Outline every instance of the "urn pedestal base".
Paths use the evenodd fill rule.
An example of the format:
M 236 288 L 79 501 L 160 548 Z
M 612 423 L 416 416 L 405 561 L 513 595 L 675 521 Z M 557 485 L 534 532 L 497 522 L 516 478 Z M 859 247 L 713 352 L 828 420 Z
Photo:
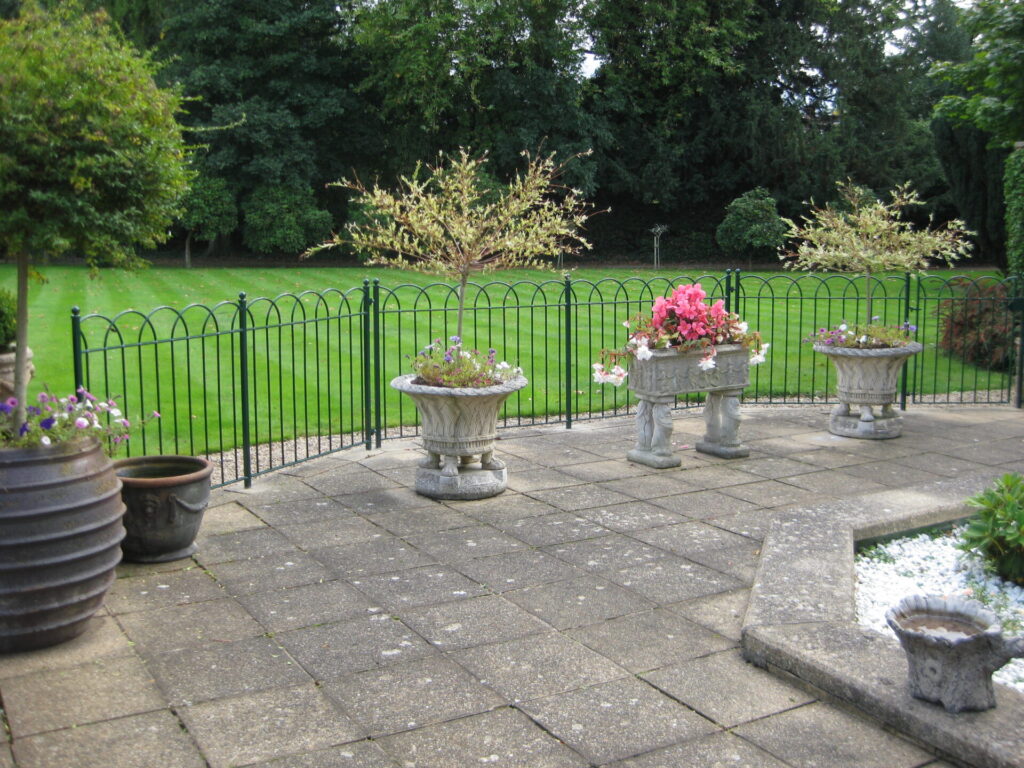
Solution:
M 638 444 L 626 454 L 631 461 L 658 469 L 679 467 L 682 459 L 674 452 L 671 441 L 673 429 L 671 408 L 678 394 L 707 391 L 704 414 L 706 435 L 695 445 L 696 451 L 729 459 L 749 456 L 750 450 L 739 441 L 739 427 L 741 418 L 739 397 L 749 381 L 749 362 L 747 350 L 738 345 L 719 346 L 716 368 L 705 371 L 697 365 L 703 357 L 703 352 L 680 353 L 674 350 L 655 350 L 649 360 L 635 360 L 630 370 L 630 387 L 638 398 L 636 418 Z
M 418 467 L 416 475 L 414 491 L 430 498 L 446 500 L 473 500 L 491 497 L 503 492 L 507 485 L 507 469 L 461 468 L 456 475 L 445 475 L 443 470 Z
M 853 414 L 849 405 L 841 403 L 834 407 L 830 415 L 829 432 L 835 435 L 863 439 L 888 439 L 900 436 L 904 419 L 893 410 L 892 405 L 884 405 L 878 413 L 874 412 L 871 406 L 861 406 L 859 414 Z

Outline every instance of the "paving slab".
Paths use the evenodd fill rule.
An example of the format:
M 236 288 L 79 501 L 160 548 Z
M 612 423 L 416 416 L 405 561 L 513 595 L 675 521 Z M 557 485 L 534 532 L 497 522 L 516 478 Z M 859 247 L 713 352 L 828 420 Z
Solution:
M 547 515 L 534 516 L 498 523 L 497 527 L 516 539 L 531 546 L 537 547 L 593 538 L 610 533 L 609 529 L 583 516 L 568 512 L 557 512 Z
M 344 581 L 336 580 L 327 582 L 243 595 L 238 598 L 241 605 L 270 632 L 277 632 L 365 615 L 375 608 L 374 603 L 352 585 Z
M 674 612 L 731 640 L 740 641 L 743 622 L 747 609 L 749 597 L 749 589 L 738 589 L 733 591 L 713 594 L 673 604 L 667 607 Z
M 363 729 L 351 720 L 314 686 L 310 684 L 255 693 L 243 696 L 215 700 L 182 708 L 178 713 L 212 768 L 228 768 L 298 753 L 303 753 L 360 740 L 364 737 Z
M 471 597 L 487 593 L 487 589 L 449 566 L 437 565 L 406 569 L 395 573 L 374 574 L 352 579 L 352 584 L 365 594 L 373 601 L 390 609 L 409 608 Z
M 323 691 L 334 700 L 374 738 L 461 718 L 505 706 L 505 700 L 452 661 L 439 656 L 431 657 L 363 672 L 323 684 Z
M 401 620 L 441 651 L 446 651 L 504 641 L 550 630 L 550 626 L 515 604 L 496 595 L 486 595 L 477 597 L 404 611 Z
M 877 728 L 858 717 L 832 706 L 818 702 L 794 709 L 753 722 L 738 726 L 732 732 L 796 768 L 916 768 L 930 762 L 933 756 L 906 740 Z
M 311 555 L 328 569 L 335 576 L 348 579 L 361 577 L 372 574 L 387 573 L 436 563 L 435 558 L 414 546 L 404 539 L 389 535 L 357 543 L 339 546 L 311 549 Z
M 734 649 L 676 663 L 642 674 L 641 678 L 715 723 L 727 728 L 774 714 L 814 701 L 814 697 L 800 689 L 745 661 L 738 650 Z M 751 691 L 757 691 L 756 696 L 750 696 Z
M 463 560 L 514 551 L 526 547 L 523 542 L 491 526 L 485 525 L 476 525 L 465 528 L 453 529 L 431 533 L 407 535 L 406 539 L 413 546 L 446 563 L 456 563 Z
M 194 558 L 205 566 L 228 561 L 252 558 L 274 553 L 290 551 L 298 551 L 298 547 L 282 534 L 270 527 L 256 528 L 203 538 Z
M 580 511 L 580 515 L 612 531 L 626 533 L 684 522 L 690 518 L 686 515 L 668 510 L 655 504 L 643 501 L 638 501 L 603 507 L 592 508 Z
M 547 730 L 595 764 L 603 764 L 713 732 L 716 727 L 689 709 L 635 678 L 629 677 L 559 695 L 535 699 L 522 704 L 522 709 Z
M 437 652 L 431 645 L 401 621 L 382 612 L 368 617 L 279 633 L 274 637 L 306 671 L 317 680 L 331 679 L 389 664 L 423 657 Z
M 562 630 L 586 625 L 652 608 L 656 604 L 640 596 L 637 592 L 625 589 L 600 576 L 590 574 L 565 581 L 553 582 L 504 593 L 505 598 L 528 611 L 557 629 Z
M 211 565 L 207 569 L 227 593 L 236 596 L 277 589 L 281 589 L 333 580 L 336 576 L 310 555 L 300 551 L 284 551 L 242 560 L 237 560 Z
M 665 609 L 659 608 L 651 611 L 636 613 L 568 631 L 566 634 L 634 673 L 638 673 L 729 648 L 736 647 L 738 639 L 727 638 Z
M 145 653 L 161 653 L 213 642 L 228 642 L 264 634 L 265 630 L 233 597 L 224 599 L 129 614 L 118 617 L 118 621 L 131 641 Z
M 201 531 L 204 536 L 209 536 L 262 527 L 266 525 L 266 522 L 236 501 L 230 501 L 216 505 L 211 504 L 205 512 L 201 525 Z M 295 506 L 288 504 L 289 509 Z
M 234 642 L 220 642 L 146 657 L 146 664 L 171 706 L 180 706 L 272 688 L 311 682 L 310 676 L 275 641 L 265 637 L 254 637 Z
M 330 748 L 253 764 L 259 768 L 400 768 L 399 764 L 386 755 L 379 745 L 370 741 L 361 741 Z
M 628 672 L 606 658 L 564 635 L 551 633 L 453 652 L 450 657 L 472 673 L 483 683 L 489 686 L 513 703 L 569 691 L 626 676 Z
M 527 549 L 458 563 L 458 569 L 467 576 L 493 592 L 499 593 L 545 583 L 570 579 L 585 574 L 582 570 L 542 551 Z
M 433 768 L 467 768 L 471 766 L 499 765 L 503 768 L 587 768 L 587 762 L 575 752 L 544 731 L 521 712 L 506 708 L 382 738 L 378 742 L 385 751 L 403 765 L 421 765 Z
M 209 574 L 194 565 L 188 569 L 116 579 L 104 601 L 111 613 L 115 615 L 151 609 L 218 599 L 226 596 L 225 592 Z
M 13 752 L 18 768 L 153 768 L 209 768 L 190 735 L 183 729 L 180 721 L 168 710 L 160 711 L 120 718 L 75 728 L 44 733 L 17 740 L 13 747 Z
M 591 572 L 600 573 L 643 564 L 667 556 L 667 552 L 655 546 L 650 546 L 632 535 L 612 533 L 607 535 L 581 541 L 571 542 L 546 547 L 545 551 L 565 561 Z
M 340 518 L 352 514 L 354 510 L 337 499 L 322 497 L 318 497 L 298 502 L 282 502 L 270 504 L 264 503 L 258 497 L 253 499 L 243 498 L 237 503 L 243 505 L 265 524 L 273 526 L 303 524 L 330 518 Z M 219 533 L 229 531 L 215 531 Z
M 789 764 L 780 761 L 768 753 L 729 733 L 723 732 L 656 750 L 637 757 L 609 764 L 608 768 L 684 768 L 789 768 Z
M 82 666 L 37 672 L 3 680 L 0 684 L 0 691 L 11 735 L 16 739 L 38 733 L 72 727 L 163 709 L 166 705 L 154 680 L 135 654 L 103 658 Z
M 110 656 L 124 656 L 133 653 L 132 644 L 115 619 L 106 615 L 97 615 L 88 621 L 84 633 L 60 645 L 34 651 L 0 656 L 0 682 L 7 678 L 43 671 L 74 667 Z

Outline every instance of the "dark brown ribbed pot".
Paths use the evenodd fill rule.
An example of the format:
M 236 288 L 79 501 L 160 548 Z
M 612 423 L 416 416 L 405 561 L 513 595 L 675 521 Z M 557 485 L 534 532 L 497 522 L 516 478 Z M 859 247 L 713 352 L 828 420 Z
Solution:
M 135 562 L 152 563 L 169 561 L 188 557 L 196 551 L 195 541 L 210 494 L 210 478 L 214 465 L 206 459 L 188 456 L 162 455 L 134 457 L 115 461 L 115 471 L 123 483 L 122 496 L 126 508 L 124 523 L 127 534 L 122 546 L 125 559 Z
M 95 438 L 28 449 L 0 449 L 0 653 L 31 650 L 57 644 L 79 635 L 100 605 L 115 576 L 115 568 L 121 558 L 120 542 L 123 538 L 121 484 L 110 461 Z

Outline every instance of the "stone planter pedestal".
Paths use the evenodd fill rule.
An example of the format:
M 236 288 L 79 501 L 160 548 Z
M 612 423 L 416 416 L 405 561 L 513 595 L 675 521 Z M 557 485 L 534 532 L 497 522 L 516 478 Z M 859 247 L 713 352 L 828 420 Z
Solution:
M 673 428 L 671 410 L 677 395 L 702 391 L 708 393 L 705 405 L 705 435 L 696 445 L 697 451 L 725 458 L 741 458 L 749 455 L 749 449 L 740 443 L 738 430 L 741 418 L 739 400 L 744 387 L 749 383 L 749 351 L 740 345 L 722 345 L 717 347 L 716 367 L 705 372 L 697 365 L 704 355 L 701 351 L 681 352 L 671 349 L 652 350 L 652 357 L 647 360 L 634 359 L 630 364 L 629 387 L 639 399 L 636 418 L 638 444 L 626 454 L 629 460 L 656 468 L 671 468 L 681 465 L 681 458 L 673 452 L 671 440 Z
M 886 439 L 898 437 L 902 431 L 902 419 L 893 409 L 899 387 L 899 375 L 906 359 L 922 350 L 923 346 L 917 342 L 910 342 L 906 346 L 880 349 L 857 349 L 814 344 L 814 350 L 832 358 L 836 371 L 838 404 L 833 409 L 830 417 L 829 432 L 841 436 L 868 439 Z M 880 407 L 881 411 L 876 413 L 873 407 Z
M 1024 656 L 1024 638 L 1004 638 L 996 615 L 976 601 L 957 598 L 910 596 L 886 612 L 886 621 L 896 634 L 908 660 L 910 693 L 913 697 L 942 705 L 949 712 L 982 711 L 996 706 L 991 674 L 1013 658 Z
M 507 483 L 507 470 L 503 462 L 493 456 L 498 414 L 504 402 L 511 394 L 527 385 L 527 379 L 521 376 L 502 384 L 481 388 L 449 388 L 415 384 L 416 374 L 408 374 L 392 379 L 391 387 L 408 395 L 416 404 L 421 420 L 421 435 L 427 455 L 417 469 L 415 490 L 422 495 L 439 499 L 478 499 L 497 495 L 505 490 Z
M 0 400 L 6 400 L 14 395 L 15 361 L 16 354 L 13 350 L 9 352 L 0 353 Z M 27 370 L 27 376 L 30 380 L 34 373 L 36 367 L 32 364 L 33 354 L 31 349 L 26 349 L 26 358 L 28 363 Z

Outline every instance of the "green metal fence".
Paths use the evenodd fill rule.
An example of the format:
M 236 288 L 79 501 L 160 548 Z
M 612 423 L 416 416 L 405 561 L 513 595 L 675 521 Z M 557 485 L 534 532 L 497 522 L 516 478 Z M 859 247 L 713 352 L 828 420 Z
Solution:
M 375 279 L 354 289 L 292 294 L 184 307 L 124 312 L 112 317 L 72 313 L 75 383 L 104 396 L 117 396 L 132 420 L 160 412 L 125 448 L 132 453 L 181 453 L 215 458 L 217 485 L 245 481 L 268 471 L 360 445 L 370 448 L 385 439 L 417 434 L 414 406 L 387 385 L 407 369 L 408 358 L 433 340 L 455 334 L 457 290 L 449 284 L 387 286 Z M 681 283 L 700 282 L 712 299 L 722 298 L 772 345 L 766 363 L 753 369 L 745 401 L 763 403 L 827 403 L 832 389 L 832 368 L 801 339 L 817 328 L 860 320 L 865 308 L 863 278 L 799 274 L 746 275 L 735 269 L 720 274 L 669 278 L 586 281 L 571 278 L 469 285 L 463 335 L 468 346 L 497 349 L 502 357 L 523 367 L 531 383 L 508 399 L 501 417 L 503 427 L 564 423 L 630 413 L 635 402 L 627 389 L 594 384 L 591 368 L 601 349 L 622 346 L 628 333 L 621 323 Z M 926 349 L 907 364 L 900 403 L 1009 403 L 1020 364 L 1013 343 L 1024 331 L 1008 300 L 1019 295 L 1016 281 L 989 277 L 952 279 L 898 275 L 872 278 L 872 313 L 885 323 L 913 322 Z M 994 371 L 941 348 L 950 322 L 954 328 L 977 327 L 978 338 L 997 337 L 1010 351 Z M 699 394 L 679 399 L 681 409 L 701 402 Z

